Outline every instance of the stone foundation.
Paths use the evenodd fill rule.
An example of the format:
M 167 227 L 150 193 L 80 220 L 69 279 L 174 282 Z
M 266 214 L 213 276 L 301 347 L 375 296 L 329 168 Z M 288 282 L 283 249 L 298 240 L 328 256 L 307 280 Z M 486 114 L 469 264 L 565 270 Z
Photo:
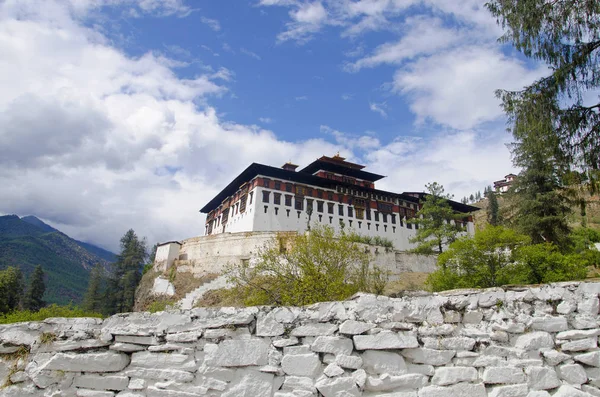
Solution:
M 401 298 L 359 295 L 348 301 L 316 304 L 308 307 L 196 309 L 176 312 L 119 314 L 106 319 L 50 319 L 45 321 L 0 326 L 0 379 L 7 384 L 0 391 L 0 396 L 47 396 L 150 397 L 195 396 L 302 397 L 307 396 L 341 397 L 358 396 L 416 397 L 488 397 L 600 396 L 599 302 L 600 284 L 571 282 L 523 288 L 458 291 L 430 295 L 422 293 Z

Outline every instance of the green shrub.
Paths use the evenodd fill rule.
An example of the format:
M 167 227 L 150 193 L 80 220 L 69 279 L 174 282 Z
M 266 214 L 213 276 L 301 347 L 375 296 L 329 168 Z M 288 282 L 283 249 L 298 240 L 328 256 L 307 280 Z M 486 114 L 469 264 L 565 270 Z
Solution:
M 14 311 L 0 316 L 0 324 L 5 324 L 21 322 L 36 321 L 42 321 L 48 318 L 59 317 L 65 317 L 69 318 L 76 317 L 91 317 L 102 318 L 102 315 L 98 313 L 90 312 L 84 310 L 78 307 L 70 305 L 68 306 L 59 306 L 55 304 L 43 308 L 36 312 L 28 311 L 29 310 Z
M 520 247 L 515 254 L 515 262 L 510 269 L 510 283 L 517 283 L 526 284 L 535 283 L 543 283 L 572 280 L 585 278 L 587 273 L 587 263 L 581 255 L 575 254 L 563 255 L 555 245 L 547 243 L 545 244 L 538 244 Z
M 167 309 L 175 303 L 175 301 L 171 299 L 161 299 L 153 302 L 148 306 L 147 311 L 153 313 L 167 310 Z
M 290 237 L 285 250 L 281 250 L 281 244 L 275 241 L 259 251 L 256 264 L 252 266 L 247 261 L 229 267 L 227 271 L 229 281 L 235 285 L 235 291 L 246 305 L 304 305 L 323 301 L 344 300 L 359 291 L 380 293 L 387 280 L 387 274 L 380 269 L 370 265 L 370 255 L 360 248 L 353 239 L 344 233 L 336 237 L 332 227 L 318 227 L 312 228 L 311 233 Z

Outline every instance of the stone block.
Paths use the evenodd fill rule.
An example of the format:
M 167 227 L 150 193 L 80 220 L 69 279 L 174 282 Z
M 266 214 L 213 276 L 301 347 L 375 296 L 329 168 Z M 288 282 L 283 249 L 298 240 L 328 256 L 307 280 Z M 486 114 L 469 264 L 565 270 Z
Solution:
M 98 353 L 59 353 L 53 356 L 48 362 L 43 365 L 40 369 L 45 370 L 53 370 L 75 372 L 115 372 L 123 370 L 129 363 L 130 359 L 126 354 L 110 351 Z
M 129 383 L 129 378 L 124 376 L 120 376 L 112 375 L 106 376 L 86 374 L 74 377 L 73 385 L 77 387 L 98 390 L 122 390 L 127 388 Z
M 483 313 L 479 311 L 468 311 L 463 314 L 463 318 L 462 322 L 465 324 L 479 324 L 483 319 Z
M 431 380 L 432 384 L 443 386 L 450 385 L 462 382 L 472 382 L 478 379 L 478 375 L 477 370 L 472 367 L 440 367 L 436 368 L 434 376 Z
M 363 365 L 363 359 L 359 356 L 348 355 L 342 354 L 338 354 L 335 359 L 336 364 L 343 368 L 354 369 L 360 369 Z
M 283 371 L 288 375 L 313 377 L 316 376 L 321 370 L 322 365 L 317 354 L 313 353 L 309 353 L 305 354 L 288 354 L 284 355 L 281 364 Z
M 435 385 L 424 387 L 418 391 L 418 397 L 455 397 L 459 396 L 470 397 L 487 397 L 486 389 L 483 384 L 460 383 L 450 386 L 439 386 Z
M 593 367 L 600 367 L 600 351 L 596 351 L 587 353 L 579 354 L 578 354 L 573 357 L 575 361 L 577 361 Z
M 452 350 L 438 350 L 423 348 L 415 348 L 413 349 L 406 349 L 402 350 L 401 354 L 405 357 L 410 359 L 413 363 L 420 364 L 425 364 L 437 366 L 448 364 L 452 359 L 455 356 L 456 352 Z
M 429 379 L 426 375 L 420 374 L 390 375 L 386 374 L 378 377 L 368 377 L 365 386 L 365 390 L 370 391 L 390 391 L 396 389 L 416 389 L 424 387 L 429 383 Z
M 541 331 L 552 332 L 556 332 L 565 331 L 568 329 L 568 325 L 566 317 L 560 316 L 547 316 L 543 317 L 534 317 L 531 325 L 532 329 Z
M 296 337 L 317 336 L 325 336 L 334 334 L 337 330 L 338 326 L 334 324 L 324 323 L 314 323 L 300 326 L 292 330 L 291 335 Z
M 515 347 L 526 350 L 536 350 L 544 348 L 554 348 L 554 340 L 552 336 L 547 332 L 541 331 L 537 331 L 521 335 L 517 338 L 515 343 Z
M 136 352 L 132 354 L 130 366 L 133 367 L 149 368 L 164 369 L 175 369 L 193 372 L 195 371 L 197 367 L 194 359 L 188 355 L 175 353 L 157 353 L 144 351 L 142 352 Z
M 357 397 L 362 394 L 359 390 L 353 377 L 339 377 L 331 378 L 323 377 L 317 381 L 316 385 L 315 385 L 319 392 L 325 397 L 338 397 L 342 396 L 347 397 Z
M 76 394 L 77 397 L 114 397 L 115 393 L 111 391 L 104 391 L 85 389 L 77 389 Z
M 581 339 L 563 343 L 560 348 L 564 351 L 582 351 L 595 349 L 597 347 L 597 343 L 598 337 L 589 338 Z
M 558 387 L 561 383 L 554 369 L 546 367 L 531 367 L 524 369 L 527 376 L 527 382 L 530 388 L 534 390 L 545 390 L 552 389 Z
M 271 396 L 273 392 L 274 379 L 274 375 L 268 373 L 260 372 L 247 369 L 249 370 L 238 370 L 235 377 L 232 381 L 229 389 L 221 394 L 222 397 L 248 397 Z
M 207 362 L 214 366 L 229 367 L 235 367 L 255 365 L 263 366 L 268 364 L 268 350 L 269 346 L 266 341 L 259 339 L 242 339 L 238 340 L 225 340 L 218 344 L 218 348 L 207 358 Z
M 339 336 L 319 336 L 314 341 L 311 346 L 312 351 L 321 353 L 342 354 L 348 355 L 352 353 L 354 346 L 352 340 L 348 338 Z
M 586 373 L 584 369 L 581 365 L 577 364 L 563 364 L 557 368 L 557 373 L 560 379 L 561 379 L 572 385 L 580 385 L 587 382 L 588 378 Z
M 407 368 L 403 357 L 399 354 L 394 352 L 367 350 L 361 355 L 363 362 L 363 368 L 370 374 L 382 374 L 386 373 L 391 374 L 401 374 L 406 373 Z
M 355 348 L 358 350 L 378 350 L 399 349 L 414 348 L 420 345 L 414 335 L 402 332 L 383 331 L 374 335 L 356 335 L 353 337 Z
M 529 392 L 528 385 L 526 384 L 519 384 L 515 385 L 497 386 L 492 388 L 490 392 L 488 393 L 488 397 L 527 397 Z
M 483 382 L 487 384 L 514 384 L 525 383 L 526 379 L 525 375 L 522 369 L 518 368 L 506 367 L 488 367 L 483 371 L 482 378 Z
M 323 371 L 326 376 L 330 377 L 334 377 L 342 375 L 345 373 L 344 369 L 342 368 L 338 365 L 334 363 L 330 363 Z

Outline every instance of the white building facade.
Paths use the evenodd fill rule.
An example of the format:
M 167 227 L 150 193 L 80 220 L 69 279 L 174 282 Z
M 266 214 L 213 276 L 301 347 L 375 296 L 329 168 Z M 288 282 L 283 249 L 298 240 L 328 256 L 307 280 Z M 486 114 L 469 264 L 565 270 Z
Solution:
M 363 171 L 363 166 L 348 162 L 340 156 L 328 157 L 324 156 L 297 172 L 297 166 L 289 163 L 280 168 L 253 163 L 204 207 L 200 211 L 206 213 L 205 236 L 226 233 L 293 231 L 304 232 L 311 225 L 319 224 L 331 226 L 338 232 L 343 230 L 365 236 L 385 238 L 393 243 L 395 250 L 404 251 L 414 247 L 408 240 L 416 234 L 416 225 L 409 222 L 419 209 L 419 202 L 423 194 L 389 192 L 375 189 L 375 182 L 384 176 Z M 465 214 L 463 220 L 458 222 L 469 233 L 474 233 L 473 221 L 469 213 L 478 208 L 452 201 L 450 203 L 456 212 Z

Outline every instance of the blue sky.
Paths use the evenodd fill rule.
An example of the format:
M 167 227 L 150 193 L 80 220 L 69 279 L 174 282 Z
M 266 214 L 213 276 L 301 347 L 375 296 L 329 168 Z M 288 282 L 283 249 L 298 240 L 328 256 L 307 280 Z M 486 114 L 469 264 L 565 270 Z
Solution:
M 151 242 L 184 238 L 202 234 L 204 218 L 197 211 L 252 161 L 278 166 L 289 159 L 303 166 L 321 155 L 341 154 L 387 177 L 377 186 L 392 191 L 421 191 L 427 182 L 441 182 L 457 199 L 481 189 L 513 170 L 506 145 L 510 140 L 494 89 L 518 89 L 547 73 L 545 66 L 529 62 L 511 48 L 497 44 L 502 31 L 479 0 L 251 0 L 247 1 L 123 0 L 6 0 L 0 6 L 0 161 L 0 213 L 34 214 L 75 237 L 116 250 L 119 238 L 130 226 Z

